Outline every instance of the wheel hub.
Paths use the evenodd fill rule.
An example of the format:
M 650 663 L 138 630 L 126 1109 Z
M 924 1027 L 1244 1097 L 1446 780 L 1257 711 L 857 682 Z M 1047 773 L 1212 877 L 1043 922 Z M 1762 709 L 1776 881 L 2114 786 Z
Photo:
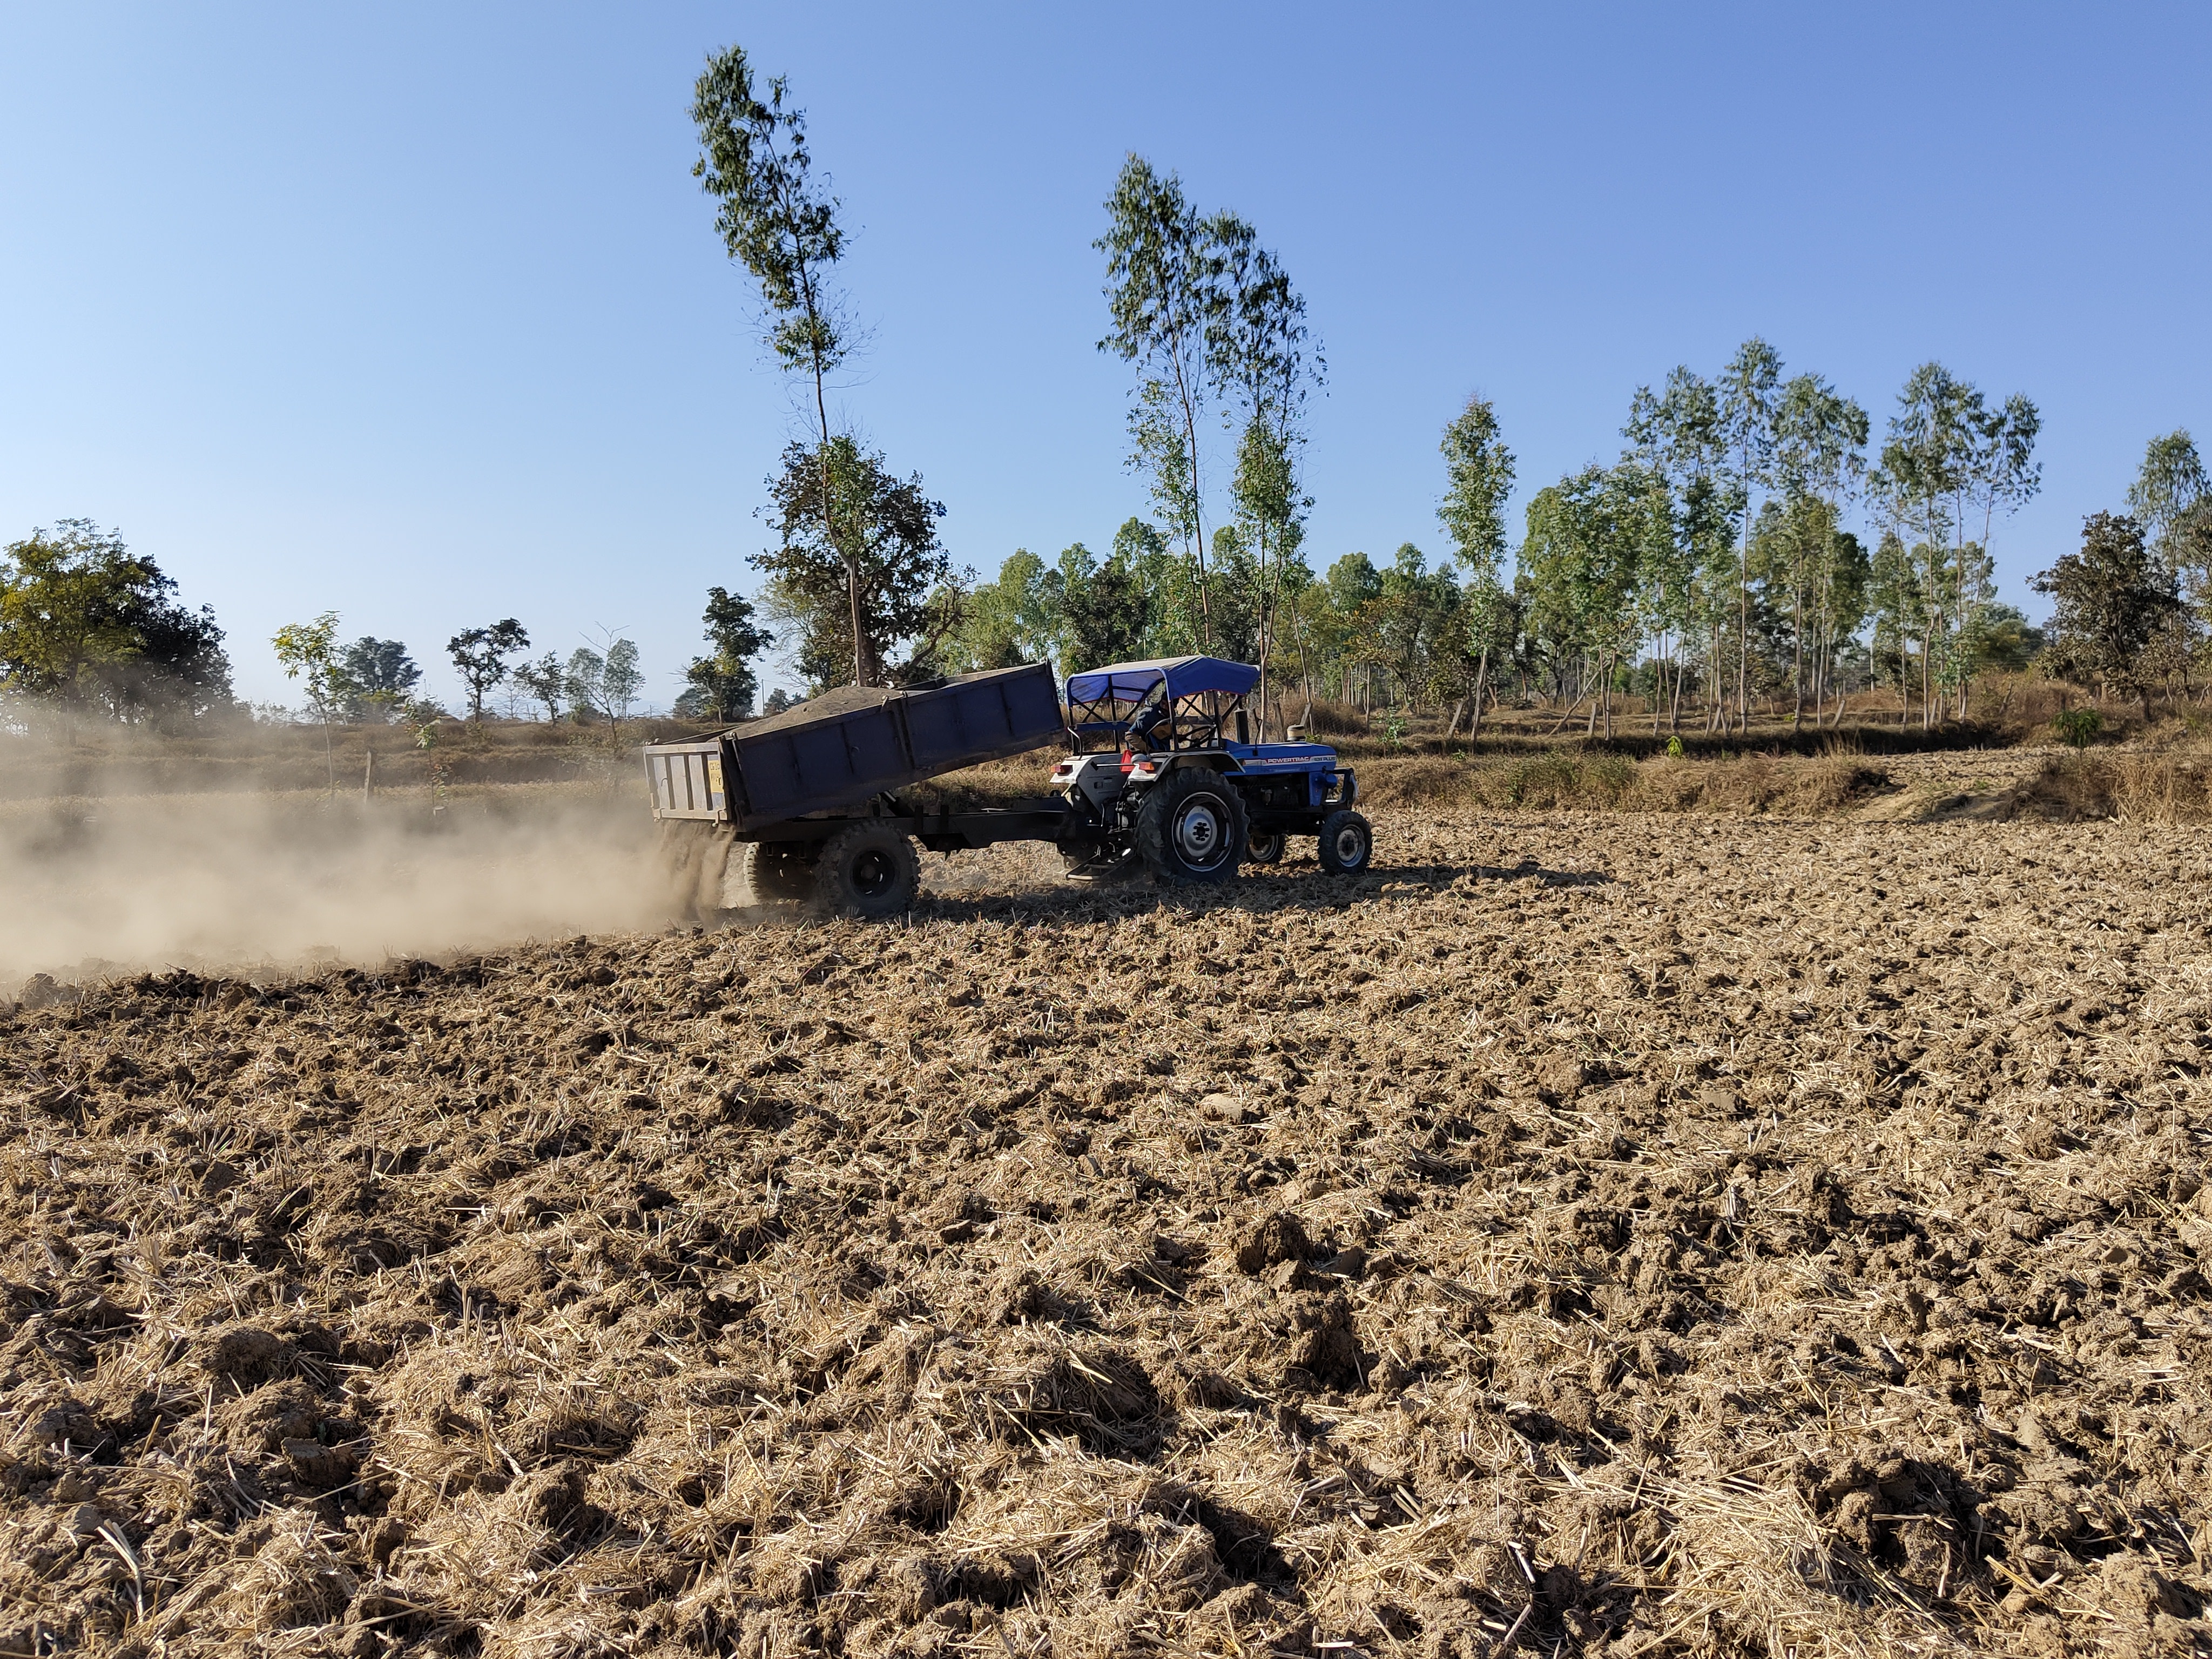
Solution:
M 1361 839 L 1357 830 L 1348 827 L 1340 830 L 1335 839 L 1335 848 L 1338 860 L 1347 864 L 1356 861 L 1360 853 Z
M 1213 802 L 1200 800 L 1187 805 L 1177 817 L 1174 836 L 1177 849 L 1189 863 L 1202 866 L 1216 861 L 1223 842 L 1222 820 Z
M 851 867 L 851 880 L 855 891 L 871 899 L 881 896 L 891 889 L 896 874 L 892 860 L 880 850 L 871 849 L 860 854 Z

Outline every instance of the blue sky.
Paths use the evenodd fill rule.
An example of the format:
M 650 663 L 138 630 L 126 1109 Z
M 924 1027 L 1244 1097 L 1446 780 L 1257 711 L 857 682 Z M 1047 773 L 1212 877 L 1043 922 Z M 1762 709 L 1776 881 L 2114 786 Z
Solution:
M 1994 538 L 2002 586 L 2015 600 L 2092 510 L 2118 507 L 2147 438 L 2183 424 L 2212 438 L 2210 9 L 2201 6 L 1404 7 L 134 6 L 0 5 L 0 537 L 71 515 L 118 526 L 225 624 L 243 694 L 287 696 L 266 641 L 279 623 L 336 608 L 347 632 L 404 639 L 450 698 L 444 638 L 508 613 L 562 653 L 611 627 L 640 642 L 655 702 L 672 700 L 710 582 L 751 589 L 765 476 L 796 419 L 791 391 L 759 346 L 747 280 L 725 258 L 694 179 L 689 90 L 708 51 L 734 40 L 792 82 L 856 234 L 842 279 L 872 345 L 837 399 L 843 416 L 947 504 L 947 544 L 986 577 L 1013 547 L 1103 546 L 1143 494 L 1123 465 L 1126 372 L 1101 353 L 1100 204 L 1127 151 L 1179 171 L 1200 204 L 1237 208 L 1278 251 L 1307 298 L 1331 368 L 1308 449 L 1313 560 L 1412 541 L 1437 551 L 1438 430 L 1472 389 L 1492 397 L 1529 491 L 1617 447 L 1630 392 L 1681 361 L 1710 371 L 1752 332 L 1858 398 L 1881 426 L 1911 367 L 1932 356 L 1996 396 L 2026 391 L 2045 411 L 2044 495 Z

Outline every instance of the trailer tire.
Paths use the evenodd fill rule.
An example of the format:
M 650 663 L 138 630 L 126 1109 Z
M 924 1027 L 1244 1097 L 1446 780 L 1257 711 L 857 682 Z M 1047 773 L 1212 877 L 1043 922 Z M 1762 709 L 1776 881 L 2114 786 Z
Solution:
M 1235 877 L 1246 842 L 1249 821 L 1241 793 L 1209 767 L 1192 766 L 1177 769 L 1150 788 L 1137 814 L 1135 842 L 1145 866 L 1158 881 L 1178 885 L 1219 884 Z
M 1372 854 L 1371 828 L 1363 815 L 1349 809 L 1340 809 L 1328 815 L 1319 829 L 1318 860 L 1324 872 L 1334 874 L 1356 874 L 1367 869 Z
M 824 915 L 874 920 L 902 915 L 912 908 L 919 889 L 919 858 L 910 836 L 884 825 L 860 822 L 833 834 L 824 844 L 814 872 L 814 906 Z
M 1243 861 L 1258 866 L 1274 865 L 1281 860 L 1285 848 L 1286 837 L 1280 830 L 1248 833 Z
M 738 843 L 732 860 L 727 892 L 738 908 L 757 908 L 782 903 L 804 902 L 813 891 L 814 864 L 803 843 L 747 842 Z

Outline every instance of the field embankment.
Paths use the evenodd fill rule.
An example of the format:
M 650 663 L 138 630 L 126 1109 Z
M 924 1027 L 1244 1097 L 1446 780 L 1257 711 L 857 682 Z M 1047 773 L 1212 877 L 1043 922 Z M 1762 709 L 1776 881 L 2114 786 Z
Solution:
M 939 863 L 912 927 L 781 927 L 586 941 L 265 984 L 162 975 L 92 989 L 81 1003 L 1 1013 L 0 1648 L 153 1653 L 1034 1654 L 2185 1655 L 2205 1650 L 2212 1357 L 2204 1068 L 2212 1052 L 2212 866 L 2196 832 L 2137 824 L 1775 823 L 1732 817 L 1486 814 L 1384 811 L 1375 874 L 1334 883 L 1296 866 L 1212 899 L 1068 892 L 1022 848 Z

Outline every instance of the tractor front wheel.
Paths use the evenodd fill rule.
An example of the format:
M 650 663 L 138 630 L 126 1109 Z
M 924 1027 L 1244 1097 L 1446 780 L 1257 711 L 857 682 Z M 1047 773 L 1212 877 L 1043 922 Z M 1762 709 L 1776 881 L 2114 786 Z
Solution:
M 1347 808 L 1333 811 L 1323 820 L 1319 831 L 1318 860 L 1324 872 L 1337 874 L 1358 873 L 1367 868 L 1371 858 L 1371 829 L 1364 816 Z
M 1280 861 L 1285 849 L 1286 837 L 1281 831 L 1252 832 L 1247 837 L 1244 858 L 1247 863 L 1260 866 L 1273 865 Z
M 902 915 L 912 907 L 918 891 L 920 868 L 915 844 L 909 836 L 882 825 L 860 822 L 836 832 L 825 842 L 815 871 L 815 903 L 825 914 L 874 920 Z
M 1248 821 L 1243 796 L 1211 768 L 1193 766 L 1177 769 L 1150 789 L 1138 813 L 1135 840 L 1146 867 L 1161 882 L 1177 885 L 1217 884 L 1233 878 L 1247 841 Z

